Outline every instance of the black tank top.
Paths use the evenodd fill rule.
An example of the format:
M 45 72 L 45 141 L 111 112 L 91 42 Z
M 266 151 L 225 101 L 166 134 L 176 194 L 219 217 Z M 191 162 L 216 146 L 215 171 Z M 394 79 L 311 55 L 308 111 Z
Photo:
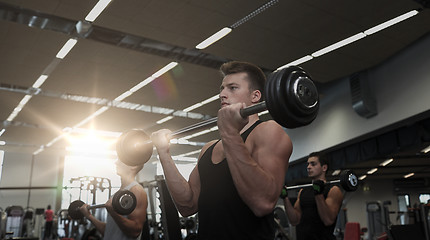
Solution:
M 251 210 L 242 200 L 238 193 L 231 176 L 228 164 L 226 158 L 217 164 L 213 164 L 211 158 L 215 143 L 207 149 L 201 158 L 198 164 L 201 186 L 201 190 L 198 202 L 198 219 L 199 223 L 198 236 L 198 240 L 217 239 L 244 239 L 248 240 L 253 239 L 274 239 L 274 220 L 273 213 L 262 217 L 255 216 Z M 241 135 L 244 142 L 250 133 L 261 121 L 259 120 L 248 129 Z
M 297 240 L 334 240 L 336 239 L 333 233 L 336 223 L 336 219 L 333 224 L 326 227 L 319 216 L 316 204 L 314 192 L 313 188 L 309 187 L 303 189 L 300 195 L 300 207 L 302 212 L 301 219 L 300 223 L 296 226 L 296 230 Z M 323 194 L 325 199 L 327 198 L 328 192 L 333 186 L 332 184 L 330 187 L 326 187 Z

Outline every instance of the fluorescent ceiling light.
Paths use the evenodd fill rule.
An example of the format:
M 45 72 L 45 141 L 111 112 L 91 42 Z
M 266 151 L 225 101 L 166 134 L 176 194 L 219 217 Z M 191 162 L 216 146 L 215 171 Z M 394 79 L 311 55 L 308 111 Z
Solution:
M 218 94 L 201 102 L 195 104 L 191 106 L 184 109 L 183 110 L 184 112 L 188 112 L 195 109 L 200 107 L 211 102 L 215 100 L 218 100 L 219 99 L 219 95 Z
M 219 130 L 218 129 L 218 127 L 216 126 L 214 127 L 213 127 L 209 129 L 198 132 L 181 138 L 180 139 L 188 140 L 188 139 L 203 135 L 211 132 Z
M 32 87 L 35 88 L 39 88 L 45 81 L 48 77 L 48 75 L 41 75 L 36 81 L 33 85 Z
M 363 32 L 367 35 L 370 35 L 377 32 L 389 27 L 400 22 L 405 20 L 418 14 L 418 10 L 414 10 L 409 12 L 392 19 L 376 26 L 369 29 Z
M 126 91 L 119 96 L 114 99 L 116 101 L 121 101 L 133 94 L 134 93 L 130 91 Z
M 307 55 L 303 57 L 292 62 L 286 64 L 282 66 L 277 69 L 278 71 L 283 69 L 289 66 L 296 66 L 308 61 L 312 60 L 314 58 L 310 55 Z
M 370 175 L 372 174 L 378 170 L 377 168 L 374 168 L 370 170 L 366 173 Z
M 219 99 L 219 95 L 218 94 L 201 102 L 195 104 L 182 110 L 184 112 L 188 112 L 193 110 L 204 105 L 213 101 Z M 167 116 L 169 117 L 166 117 L 157 121 L 156 123 L 159 124 L 161 124 L 170 120 L 174 118 L 171 116 Z
M 28 102 L 32 97 L 31 95 L 25 95 L 23 99 L 22 99 L 18 105 L 18 109 L 19 107 L 22 111 L 22 109 Z
M 93 22 L 101 13 L 107 6 L 111 1 L 112 0 L 99 0 L 97 4 L 94 7 L 88 14 L 85 18 L 86 21 Z
M 228 27 L 224 27 L 224 28 L 220 30 L 205 40 L 200 43 L 195 47 L 198 49 L 204 49 L 208 47 L 209 46 L 222 38 L 228 34 L 232 31 L 232 29 Z
M 205 100 L 201 102 L 202 104 L 203 105 L 204 105 L 216 100 L 219 100 L 219 94 L 218 94 L 216 95 L 215 95 L 212 97 Z
M 337 169 L 338 170 L 333 171 L 332 176 L 335 176 L 340 174 L 341 170 Z
M 15 108 L 12 113 L 11 113 L 7 119 L 7 121 L 12 122 L 10 121 L 14 121 L 13 120 L 18 114 L 19 112 L 20 111 Z
M 361 180 L 365 179 L 367 176 L 368 175 L 363 175 L 361 176 L 357 179 Z
M 168 116 L 164 118 L 160 120 L 159 120 L 155 123 L 160 124 L 161 124 L 172 119 L 174 117 L 172 116 Z
M 410 173 L 406 175 L 404 175 L 404 178 L 408 178 L 413 176 L 414 174 L 415 173 Z
M 13 121 L 25 105 L 31 98 L 33 96 L 29 95 L 25 95 L 25 96 L 20 102 L 17 107 L 15 107 L 13 111 L 9 116 L 6 121 L 10 121 L 9 122 Z
M 420 151 L 423 153 L 428 153 L 430 150 L 430 146 L 427 147 Z
M 164 74 L 165 73 L 173 68 L 179 64 L 176 62 L 172 62 L 170 63 L 152 75 L 153 78 L 157 78 Z
M 7 129 L 3 128 L 4 129 L 0 130 L 0 136 L 2 136 L 2 135 L 5 131 Z
M 133 92 L 133 93 L 137 91 L 145 86 L 154 80 L 155 80 L 155 78 L 151 76 L 147 78 L 139 83 L 135 86 L 130 89 L 129 91 Z
M 308 55 L 294 61 L 284 65 L 278 68 L 277 70 L 280 70 L 289 66 L 294 65 L 299 65 L 305 62 L 309 61 L 313 59 L 313 57 L 318 57 L 329 52 L 351 43 L 377 32 L 407 19 L 420 13 L 416 10 L 413 10 L 383 23 L 369 29 L 365 31 L 343 40 L 337 43 L 331 45 L 318 51 L 317 51 L 310 55 Z
M 363 33 L 359 33 L 357 34 L 352 36 L 336 43 L 322 49 L 311 54 L 311 56 L 316 57 L 318 57 L 332 51 L 342 47 L 356 41 L 365 37 L 367 36 Z
M 7 143 L 4 141 L 0 141 L 0 145 L 5 145 Z
M 44 148 L 42 147 L 44 146 L 41 147 L 37 150 L 34 152 L 33 151 L 33 155 L 37 155 L 42 152 Z
M 393 159 L 391 158 L 392 159 L 388 159 L 378 165 L 382 166 L 385 166 L 391 163 L 392 161 L 393 163 Z
M 77 40 L 75 39 L 69 39 L 57 54 L 56 57 L 60 59 L 62 59 L 67 55 L 77 42 Z

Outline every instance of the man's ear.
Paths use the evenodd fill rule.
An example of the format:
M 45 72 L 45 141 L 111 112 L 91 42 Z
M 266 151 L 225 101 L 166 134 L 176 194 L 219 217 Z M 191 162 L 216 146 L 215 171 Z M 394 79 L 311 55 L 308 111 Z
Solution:
M 260 102 L 260 100 L 262 97 L 261 91 L 259 90 L 253 90 L 252 93 L 252 103 L 256 103 Z
M 327 172 L 328 168 L 328 166 L 329 165 L 326 164 L 322 165 L 322 168 L 324 172 Z

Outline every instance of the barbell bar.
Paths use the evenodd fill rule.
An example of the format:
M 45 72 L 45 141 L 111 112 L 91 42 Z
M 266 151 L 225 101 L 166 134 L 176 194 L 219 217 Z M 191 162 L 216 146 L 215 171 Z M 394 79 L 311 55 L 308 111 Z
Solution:
M 119 190 L 113 195 L 112 200 L 112 206 L 115 212 L 121 215 L 127 215 L 133 212 L 137 204 L 135 195 L 131 191 L 127 190 Z M 68 210 L 68 214 L 72 220 L 77 220 L 83 218 L 84 216 L 79 208 L 85 204 L 82 200 L 75 200 L 69 205 Z M 104 208 L 107 205 L 103 204 L 95 204 L 90 206 L 89 204 L 88 209 Z
M 344 170 L 339 174 L 339 179 L 327 182 L 326 181 L 326 185 L 328 184 L 332 184 L 339 183 L 345 191 L 349 192 L 356 191 L 358 187 L 358 179 L 354 172 L 350 170 Z M 303 184 L 301 185 L 290 186 L 284 187 L 287 189 L 285 190 L 298 189 L 308 187 L 312 187 L 312 184 Z
M 286 128 L 296 128 L 310 124 L 317 116 L 319 108 L 319 97 L 317 89 L 312 79 L 302 68 L 295 66 L 290 66 L 274 72 L 269 75 L 265 86 L 264 93 L 265 101 L 249 106 L 240 110 L 240 115 L 244 118 L 257 113 L 267 110 L 274 120 L 282 126 Z M 147 162 L 152 155 L 153 148 L 152 143 L 149 137 L 143 130 L 133 129 L 122 134 L 117 141 L 116 148 L 119 159 L 126 164 L 132 166 L 141 165 Z M 217 123 L 217 116 L 216 117 L 194 124 L 171 133 L 171 138 L 175 138 L 186 133 L 204 128 L 209 128 Z

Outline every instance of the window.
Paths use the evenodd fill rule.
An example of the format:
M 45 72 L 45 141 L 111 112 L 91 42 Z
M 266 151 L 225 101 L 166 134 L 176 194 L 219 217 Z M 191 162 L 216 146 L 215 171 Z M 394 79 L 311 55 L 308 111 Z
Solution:
M 118 190 L 121 184 L 120 177 L 116 174 L 115 163 L 117 160 L 116 151 L 110 150 L 115 143 L 115 139 L 109 140 L 92 135 L 76 138 L 69 137 L 70 145 L 67 149 L 68 153 L 64 161 L 63 187 L 61 208 L 66 210 L 72 201 L 81 200 L 92 205 L 94 195 L 97 204 L 105 203 L 109 197 L 109 187 L 112 187 L 112 194 Z

